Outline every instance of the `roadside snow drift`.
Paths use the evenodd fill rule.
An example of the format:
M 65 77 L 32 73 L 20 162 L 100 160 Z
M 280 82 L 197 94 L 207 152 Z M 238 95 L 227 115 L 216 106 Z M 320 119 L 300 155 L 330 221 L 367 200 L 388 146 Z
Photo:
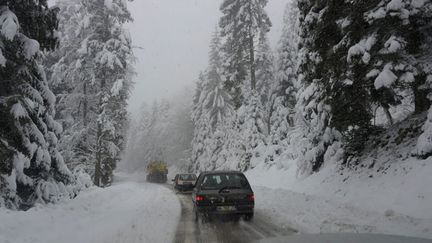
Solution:
M 175 231 L 180 214 L 180 204 L 175 195 L 168 189 L 161 185 L 127 181 L 131 179 L 123 177 L 117 177 L 118 182 L 112 186 L 104 189 L 93 187 L 81 193 L 76 199 L 55 205 L 43 206 L 36 207 L 25 212 L 19 212 L 0 209 L 0 242 L 9 243 L 61 243 L 109 243 L 124 242 L 128 243 L 143 242 L 171 242 L 174 237 Z
M 257 168 L 246 173 L 253 187 L 256 197 L 256 210 L 270 218 L 280 225 L 294 228 L 303 233 L 335 233 L 346 232 L 391 234 L 432 239 L 432 176 L 432 159 L 421 161 L 412 159 L 389 166 L 385 174 L 374 171 L 366 171 L 346 173 L 338 172 L 337 167 L 331 166 L 324 168 L 321 172 L 304 179 L 296 179 L 295 170 L 286 170 L 273 167 L 269 169 Z

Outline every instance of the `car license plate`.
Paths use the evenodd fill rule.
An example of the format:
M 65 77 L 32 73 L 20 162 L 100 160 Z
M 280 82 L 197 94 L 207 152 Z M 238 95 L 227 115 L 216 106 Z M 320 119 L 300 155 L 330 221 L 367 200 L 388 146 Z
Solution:
M 216 210 L 225 212 L 228 211 L 234 211 L 236 210 L 235 206 L 220 206 L 216 208 L 218 209 Z

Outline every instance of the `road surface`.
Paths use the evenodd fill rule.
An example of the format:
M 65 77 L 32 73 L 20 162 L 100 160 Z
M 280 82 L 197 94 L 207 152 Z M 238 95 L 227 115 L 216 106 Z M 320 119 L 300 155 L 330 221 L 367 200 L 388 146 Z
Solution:
M 291 235 L 296 234 L 296 230 L 288 228 L 281 228 L 271 223 L 261 214 L 259 210 L 256 210 L 254 219 L 250 222 L 241 221 L 237 222 L 216 219 L 211 222 L 195 222 L 193 211 L 193 207 L 190 194 L 176 193 L 181 203 L 181 214 L 180 221 L 178 225 L 174 241 L 176 243 L 182 243 L 219 242 L 223 243 L 238 242 L 249 242 L 269 238 Z

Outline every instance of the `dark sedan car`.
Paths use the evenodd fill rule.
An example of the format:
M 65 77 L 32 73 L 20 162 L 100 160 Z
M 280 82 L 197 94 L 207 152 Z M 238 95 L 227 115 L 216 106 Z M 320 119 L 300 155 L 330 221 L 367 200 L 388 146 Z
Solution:
M 202 216 L 207 219 L 210 219 L 212 215 L 232 215 L 236 217 L 243 216 L 245 220 L 252 220 L 254 213 L 255 197 L 250 185 L 246 177 L 243 173 L 236 171 L 215 171 L 211 172 L 205 172 L 201 173 L 197 180 L 192 194 L 192 198 L 194 206 L 194 210 L 196 221 Z

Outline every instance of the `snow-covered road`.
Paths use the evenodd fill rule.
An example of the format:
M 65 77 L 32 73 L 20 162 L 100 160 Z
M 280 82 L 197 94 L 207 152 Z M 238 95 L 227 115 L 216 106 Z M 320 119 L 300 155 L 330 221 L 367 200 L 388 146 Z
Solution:
M 180 204 L 175 195 L 168 189 L 159 185 L 145 183 L 134 178 L 126 177 L 116 177 L 117 181 L 113 186 L 103 189 L 94 187 L 80 194 L 76 199 L 55 205 L 41 206 L 32 209 L 26 212 L 19 212 L 0 210 L 0 243 L 78 243 L 109 243 L 168 242 L 173 240 L 180 214 Z
M 281 227 L 274 224 L 268 218 L 264 216 L 260 210 L 255 211 L 255 216 L 253 221 L 249 222 L 242 221 L 238 222 L 220 219 L 216 219 L 211 222 L 194 222 L 193 206 L 190 194 L 177 194 L 181 202 L 182 208 L 181 219 L 178 226 L 174 242 L 178 243 L 189 242 L 211 242 L 234 243 L 249 242 L 296 234 L 297 231 L 288 227 Z
M 272 189 L 261 186 L 253 186 L 256 197 L 256 216 L 252 222 L 222 222 L 217 220 L 207 223 L 196 223 L 193 218 L 190 194 L 175 194 L 170 185 L 164 185 L 145 183 L 143 175 L 132 175 L 117 174 L 115 185 L 104 189 L 94 187 L 82 192 L 77 198 L 54 205 L 40 205 L 25 212 L 0 209 L 0 243 L 105 243 L 174 242 L 246 242 L 295 234 L 294 228 L 303 233 L 335 233 L 339 232 L 382 233 L 422 237 L 432 239 L 432 220 L 425 218 L 415 218 L 392 211 L 379 212 L 361 208 L 351 204 L 315 195 L 308 195 L 284 189 Z

